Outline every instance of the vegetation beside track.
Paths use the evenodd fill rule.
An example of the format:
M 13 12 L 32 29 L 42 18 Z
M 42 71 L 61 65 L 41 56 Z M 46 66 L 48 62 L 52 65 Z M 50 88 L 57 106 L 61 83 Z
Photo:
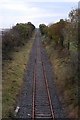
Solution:
M 35 26 L 30 22 L 26 23 L 19 23 L 18 25 L 18 23 L 10 29 L 4 30 L 2 33 L 2 58 L 3 60 L 8 59 L 12 59 L 10 55 L 12 52 L 12 51 L 16 50 L 17 52 L 17 48 L 25 45 L 26 41 L 27 43 L 30 37 L 31 37 L 33 32 L 35 28 Z
M 21 87 L 23 83 L 23 79 L 25 70 L 27 66 L 28 61 L 30 52 L 31 50 L 35 35 L 35 34 L 36 33 L 32 32 L 33 35 L 30 35 L 33 37 L 29 38 L 31 37 L 25 38 L 25 40 L 24 45 L 14 46 L 13 50 L 11 47 L 11 49 L 9 48 L 10 46 L 8 42 L 7 45 L 8 44 L 7 46 L 9 49 L 5 48 L 3 48 L 3 62 L 2 65 L 3 63 L 2 74 L 2 86 L 3 84 L 2 93 L 3 91 L 2 98 L 2 117 L 4 118 L 8 118 L 13 116 L 14 111 L 16 104 L 19 94 Z M 12 42 L 13 42 L 15 41 L 11 39 L 11 44 L 15 45 Z M 4 51 L 6 49 L 8 50 L 6 51 Z M 7 56 L 5 53 L 7 52 Z M 11 38 L 10 36 L 12 35 L 8 36 Z M 5 46 L 5 43 L 3 43 L 4 44 Z M 21 38 L 20 39 L 21 41 Z
M 77 72 L 74 68 L 73 64 L 69 55 L 68 56 L 65 50 L 60 51 L 58 50 L 54 50 L 51 46 L 47 45 L 46 48 L 46 52 L 47 50 L 48 55 L 53 66 L 53 70 L 55 77 L 55 79 L 54 79 L 57 86 L 58 94 L 60 98 L 60 100 L 62 103 L 65 109 L 67 114 L 68 114 L 68 117 L 73 118 L 77 117 L 78 113 L 78 86 L 77 82 L 78 80 L 77 76 Z
M 80 43 L 78 43 L 79 38 L 78 40 L 79 34 L 78 27 L 80 26 L 80 22 L 78 18 L 78 15 L 80 15 L 80 10 L 77 9 L 73 10 L 69 13 L 69 19 L 67 20 L 60 19 L 60 21 L 56 23 L 49 25 L 51 26 L 47 26 L 44 24 L 40 24 L 40 30 L 43 37 L 42 36 L 43 42 L 43 44 L 45 47 L 49 57 L 52 63 L 54 72 L 55 74 L 55 80 L 58 90 L 59 96 L 60 94 L 60 99 L 63 104 L 65 108 L 67 113 L 68 113 L 68 117 L 73 118 L 77 118 L 78 116 L 78 106 L 79 108 L 78 99 L 78 87 L 79 77 L 80 69 L 79 58 L 80 56 L 78 56 L 79 49 Z

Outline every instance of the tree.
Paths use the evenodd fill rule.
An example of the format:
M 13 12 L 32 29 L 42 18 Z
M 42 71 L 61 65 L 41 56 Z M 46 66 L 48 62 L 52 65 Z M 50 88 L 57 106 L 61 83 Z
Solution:
M 49 26 L 48 31 L 48 37 L 53 40 L 54 40 L 55 44 L 58 45 L 60 45 L 63 49 L 64 45 L 63 43 L 64 41 L 64 31 L 63 33 L 66 23 L 62 18 L 60 21 L 56 23 Z
M 35 28 L 35 26 L 30 22 L 26 23 L 17 23 L 14 27 L 13 25 L 12 29 L 7 30 L 9 31 L 4 31 L 2 37 L 2 47 L 4 57 L 6 54 L 7 53 L 14 49 L 15 49 L 15 47 L 21 46 L 25 44 L 25 42 L 27 42 L 31 36 Z
M 40 24 L 39 27 L 40 30 L 42 35 L 47 34 L 47 26 L 44 24 Z

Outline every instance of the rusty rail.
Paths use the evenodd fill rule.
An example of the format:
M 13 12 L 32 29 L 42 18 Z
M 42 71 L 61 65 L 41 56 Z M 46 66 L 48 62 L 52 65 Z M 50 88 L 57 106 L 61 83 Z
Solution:
M 36 85 L 36 58 L 35 61 L 34 69 L 33 73 L 34 71 L 33 76 L 33 90 L 32 103 L 32 119 L 34 120 L 35 118 L 35 97 Z
M 46 74 L 44 63 L 42 61 L 43 71 L 44 77 L 46 88 L 48 97 L 50 108 L 52 117 L 54 120 L 54 113 L 52 105 L 51 98 L 50 94 L 49 87 Z
M 32 118 L 34 120 L 35 119 L 35 96 L 36 96 L 36 68 L 37 68 L 37 50 L 36 50 L 36 59 L 35 58 L 34 73 L 33 73 L 33 97 L 32 97 Z M 44 76 L 44 80 L 45 80 L 45 86 L 46 86 L 47 94 L 48 95 L 48 102 L 49 102 L 50 112 L 51 112 L 51 116 L 53 120 L 55 117 L 54 116 L 53 106 L 51 101 L 50 91 L 49 90 L 48 80 L 47 81 L 46 70 L 45 70 L 45 66 L 42 60 L 42 55 L 41 55 L 41 63 L 42 63 L 43 75 Z M 43 54 L 41 53 L 41 54 Z

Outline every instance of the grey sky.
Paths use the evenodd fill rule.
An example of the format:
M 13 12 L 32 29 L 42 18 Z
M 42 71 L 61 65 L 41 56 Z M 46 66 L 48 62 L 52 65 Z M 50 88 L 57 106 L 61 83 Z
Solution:
M 17 23 L 26 23 L 30 21 L 31 22 L 32 22 L 37 28 L 39 24 L 43 23 L 49 25 L 47 24 L 53 23 L 59 21 L 60 18 L 64 18 L 62 19 L 68 18 L 68 15 L 70 11 L 74 8 L 77 8 L 78 5 L 77 0 L 67 0 L 63 2 L 63 0 L 59 1 L 60 0 L 53 0 L 55 1 L 49 0 L 50 1 L 44 0 L 44 2 L 41 0 L 1 0 L 0 3 L 0 28 L 8 28 L 16 24 Z

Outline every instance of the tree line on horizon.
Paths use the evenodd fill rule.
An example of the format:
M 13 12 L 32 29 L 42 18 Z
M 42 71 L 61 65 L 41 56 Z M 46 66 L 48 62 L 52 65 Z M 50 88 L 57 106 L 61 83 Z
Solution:
M 73 62 L 77 63 L 77 68 L 80 72 L 80 61 L 79 63 L 80 59 L 80 16 L 79 18 L 80 14 L 80 9 L 78 8 L 79 9 L 75 9 L 71 10 L 68 16 L 69 16 L 69 19 L 63 20 L 65 19 L 60 19 L 60 21 L 56 23 L 54 23 L 50 25 L 46 26 L 45 24 L 41 24 L 40 23 L 39 28 L 41 32 L 41 33 L 46 39 L 45 38 L 43 42 L 46 46 L 46 44 L 52 44 L 50 45 L 54 47 L 54 49 L 62 49 L 60 50 L 66 49 L 68 53 L 69 54 L 73 56 L 71 56 L 73 61 Z M 80 75 L 79 76 L 80 78 Z
M 50 25 L 46 26 L 45 24 L 40 24 L 39 27 L 42 35 L 44 35 L 49 38 L 47 42 L 48 44 L 48 42 L 51 43 L 55 46 L 60 46 L 61 48 L 65 48 L 64 47 L 68 49 L 69 51 L 71 48 L 73 43 L 73 45 L 76 49 L 78 46 L 78 39 L 80 35 L 79 34 L 80 30 L 79 32 L 80 22 L 79 18 L 80 14 L 80 10 L 78 9 L 74 9 L 76 10 L 72 10 L 69 14 L 69 19 L 63 20 L 65 19 L 60 19 L 60 21 L 56 23 L 54 23 Z
M 47 26 L 44 24 L 40 24 L 39 27 L 42 35 L 45 36 L 46 36 L 46 39 L 48 36 L 48 39 L 44 40 L 45 45 L 46 44 L 50 44 L 53 45 L 54 48 L 58 48 L 62 49 L 66 48 L 71 55 L 72 53 L 75 54 L 75 52 L 77 56 L 75 60 L 78 58 L 78 68 L 80 71 L 80 62 L 79 64 L 80 58 L 80 9 L 78 8 L 76 9 L 74 9 L 70 11 L 68 17 L 69 15 L 69 19 L 63 20 L 65 19 L 60 19 L 60 21 L 56 23 L 50 24 L 52 25 Z
M 26 23 L 18 23 L 10 29 L 6 31 L 5 29 L 2 33 L 2 58 L 4 59 L 8 59 L 9 53 L 15 49 L 16 48 L 22 46 L 27 42 L 28 42 L 29 38 L 31 37 L 33 32 L 35 28 L 35 26 L 30 22 Z

